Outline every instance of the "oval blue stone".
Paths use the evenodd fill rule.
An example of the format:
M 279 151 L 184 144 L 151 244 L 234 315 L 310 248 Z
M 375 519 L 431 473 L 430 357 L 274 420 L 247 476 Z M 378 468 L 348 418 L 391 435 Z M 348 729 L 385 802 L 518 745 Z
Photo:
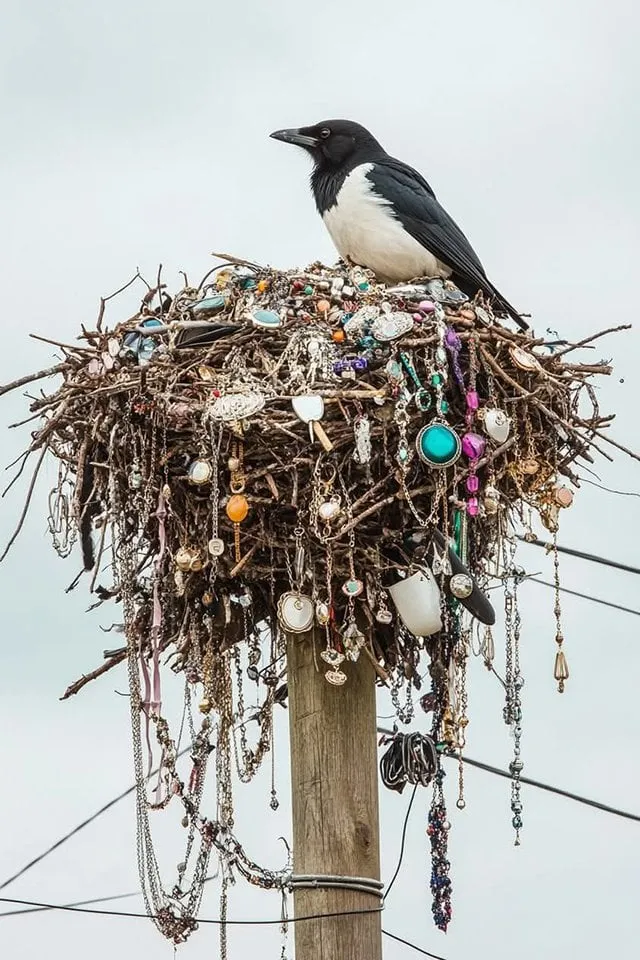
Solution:
M 194 304 L 191 308 L 192 313 L 202 317 L 219 312 L 225 308 L 228 299 L 222 295 L 215 296 L 203 299 Z
M 436 423 L 423 428 L 418 435 L 416 442 L 417 452 L 423 461 L 433 466 L 448 466 L 456 461 L 460 453 L 460 440 L 456 432 L 445 424 Z
M 274 328 L 280 326 L 282 322 L 279 314 L 274 311 L 257 309 L 252 314 L 252 321 L 257 326 Z

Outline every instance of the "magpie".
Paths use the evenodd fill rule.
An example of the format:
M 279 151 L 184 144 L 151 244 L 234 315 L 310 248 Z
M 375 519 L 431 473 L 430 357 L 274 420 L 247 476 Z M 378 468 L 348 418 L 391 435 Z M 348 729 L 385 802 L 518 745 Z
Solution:
M 381 282 L 394 283 L 422 278 L 449 278 L 471 299 L 480 291 L 492 301 L 497 312 L 508 315 L 524 330 L 528 325 L 488 279 L 482 264 L 464 234 L 440 204 L 428 182 L 414 169 L 389 155 L 369 131 L 358 123 L 346 120 L 328 120 L 311 126 L 279 130 L 269 135 L 274 139 L 302 147 L 311 155 L 314 163 L 311 184 L 316 206 L 341 257 L 347 261 L 371 269 Z

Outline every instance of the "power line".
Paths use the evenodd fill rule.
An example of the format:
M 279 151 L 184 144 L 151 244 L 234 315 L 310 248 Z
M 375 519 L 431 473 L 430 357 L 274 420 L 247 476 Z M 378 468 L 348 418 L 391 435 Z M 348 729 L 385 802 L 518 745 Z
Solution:
M 140 890 L 132 892 L 74 902 L 62 905 L 66 908 L 73 908 L 126 899 L 140 896 Z M 41 912 L 45 912 L 52 908 L 46 906 L 37 906 L 27 907 L 17 910 L 0 912 L 0 918 Z
M 111 800 L 89 817 L 79 824 L 44 851 L 24 866 L 0 885 L 0 890 L 4 889 L 41 861 L 75 835 L 111 808 L 136 790 L 136 783 Z M 179 757 L 190 751 L 190 748 L 186 748 L 176 755 Z M 152 771 L 152 775 L 158 770 Z
M 391 939 L 409 947 L 421 954 L 433 958 L 436 960 L 445 960 L 445 958 L 439 956 L 429 952 L 422 948 L 421 948 L 409 941 L 391 933 L 383 929 L 382 933 Z
M 600 598 L 584 594 L 565 587 L 559 587 L 560 591 L 610 608 L 638 616 L 640 616 L 640 610 L 638 610 L 613 603 Z M 528 582 L 532 582 L 552 588 L 556 588 L 553 583 L 543 580 L 533 576 L 528 576 L 523 579 L 523 583 Z
M 626 811 L 548 784 L 523 776 L 519 776 L 520 782 L 588 806 L 613 815 L 636 822 L 640 822 L 640 815 Z M 463 755 L 462 759 L 464 763 L 498 776 L 511 780 L 513 776 L 507 771 L 502 769 L 471 758 Z M 451 759 L 459 760 L 457 754 L 446 754 Z
M 580 482 L 585 482 L 599 488 L 604 491 L 619 495 L 640 498 L 640 493 L 631 491 L 623 491 L 610 488 L 585 477 L 580 477 Z
M 32 868 L 61 846 L 68 840 L 136 789 L 135 784 L 110 801 L 89 817 L 24 866 L 0 885 L 0 890 L 5 888 Z M 522 776 L 521 781 L 531 786 L 555 794 L 632 821 L 640 822 L 640 815 L 634 814 L 551 785 Z M 507 779 L 511 779 L 511 774 L 507 771 L 473 759 L 467 756 L 463 756 L 463 762 L 482 770 Z M 394 731 L 378 727 L 379 732 L 392 735 Z
M 571 548 L 558 545 L 557 548 L 558 552 L 614 568 L 620 570 L 638 575 L 640 575 L 640 568 L 635 567 L 596 555 L 591 554 Z M 537 538 L 532 539 L 523 535 L 516 535 L 518 539 L 529 544 L 544 548 L 545 550 L 549 551 L 554 549 L 554 545 L 541 540 Z
M 376 914 L 382 912 L 383 906 L 379 907 L 319 914 L 304 915 L 299 917 L 289 918 L 285 921 L 282 917 L 276 920 L 269 919 L 259 920 L 224 920 L 216 918 L 199 918 L 197 923 L 220 926 L 224 925 L 235 926 L 260 926 L 281 925 L 285 923 L 291 923 L 348 916 Z M 0 897 L 0 902 L 49 910 L 92 915 L 139 919 L 155 919 L 152 914 L 141 913 L 129 911 L 105 910 L 98 910 L 91 907 L 74 906 Z
M 406 836 L 410 815 L 417 791 L 418 783 L 416 783 L 412 792 L 404 820 L 401 838 L 401 848 L 398 863 L 396 869 L 384 895 L 383 902 L 385 902 L 399 874 L 403 861 L 405 848 Z
M 284 922 L 282 917 L 276 920 L 225 920 L 214 918 L 198 918 L 197 924 L 237 926 L 265 926 L 291 924 L 308 921 L 381 913 L 384 907 L 306 915 L 288 918 Z M 0 902 L 24 906 L 38 910 L 49 910 L 102 916 L 141 919 L 153 919 L 153 915 L 125 911 L 105 910 L 97 910 L 89 907 L 66 905 L 62 905 L 0 897 Z M 384 935 L 411 948 L 416 951 L 435 960 L 445 960 L 447 959 L 430 952 L 382 928 Z M 86 902 L 104 902 L 131 896 L 131 893 Z M 13 915 L 9 913 L 1 916 Z M 23 911 L 14 911 L 15 914 Z
M 520 782 L 544 791 L 549 792 L 613 815 L 636 822 L 640 822 L 640 814 L 632 813 L 555 786 L 524 776 L 519 776 Z M 462 759 L 464 763 L 505 779 L 512 780 L 512 774 L 508 771 L 472 758 L 466 755 L 459 756 L 458 753 L 447 753 L 443 755 L 458 762 Z M 395 731 L 378 727 L 376 732 L 393 737 Z

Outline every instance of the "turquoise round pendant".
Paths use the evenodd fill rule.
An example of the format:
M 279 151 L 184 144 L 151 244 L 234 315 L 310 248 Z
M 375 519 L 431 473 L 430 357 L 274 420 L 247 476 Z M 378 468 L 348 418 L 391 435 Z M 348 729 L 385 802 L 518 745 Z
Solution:
M 444 468 L 450 466 L 458 460 L 461 450 L 461 440 L 455 431 L 444 423 L 433 423 L 421 429 L 416 439 L 416 450 L 421 460 L 430 466 L 436 468 Z

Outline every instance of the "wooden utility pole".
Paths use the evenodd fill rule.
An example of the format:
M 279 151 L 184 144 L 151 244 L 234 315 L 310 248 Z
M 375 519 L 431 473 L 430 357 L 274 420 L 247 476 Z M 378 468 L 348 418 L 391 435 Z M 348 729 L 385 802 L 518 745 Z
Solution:
M 318 655 L 321 645 L 318 637 L 315 658 L 312 635 L 307 634 L 288 638 L 288 665 L 293 823 L 293 874 L 380 879 L 379 827 L 375 679 L 373 667 L 364 654 L 356 664 L 343 664 L 349 680 L 341 687 L 332 686 L 324 677 L 326 667 Z M 382 960 L 380 912 L 295 923 L 296 960 Z M 294 889 L 295 917 L 379 908 L 380 900 L 368 893 L 344 889 Z

